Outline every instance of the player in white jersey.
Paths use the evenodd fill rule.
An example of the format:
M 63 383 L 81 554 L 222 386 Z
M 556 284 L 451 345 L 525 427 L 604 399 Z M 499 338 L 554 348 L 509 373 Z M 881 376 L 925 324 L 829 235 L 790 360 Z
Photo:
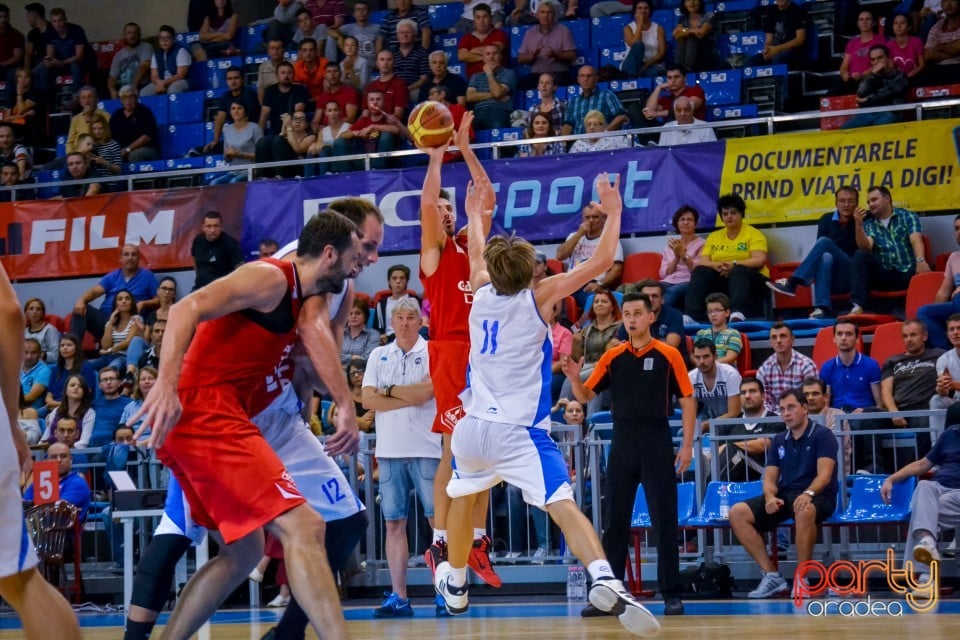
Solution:
M 23 433 L 18 427 L 17 416 L 20 394 L 19 369 L 23 356 L 23 333 L 24 319 L 19 302 L 4 268 L 0 264 L 0 393 L 3 405 L 0 414 L 0 596 L 19 614 L 27 638 L 52 638 L 72 640 L 81 638 L 76 618 L 69 604 L 36 570 L 38 560 L 25 525 L 20 488 L 22 477 L 29 475 L 32 467 L 32 456 Z
M 458 424 L 451 441 L 455 467 L 446 491 L 453 498 L 448 519 L 448 562 L 441 563 L 436 572 L 434 585 L 452 615 L 468 610 L 467 561 L 472 541 L 471 516 L 475 495 L 505 480 L 521 489 L 525 502 L 547 511 L 561 529 L 571 550 L 584 563 L 593 581 L 588 598 L 597 609 L 617 615 L 626 630 L 641 636 L 655 635 L 661 627 L 655 617 L 626 591 L 622 583 L 614 577 L 593 527 L 574 502 L 566 465 L 558 446 L 548 437 L 552 348 L 549 325 L 542 319 L 550 313 L 554 304 L 611 268 L 619 239 L 622 207 L 618 177 L 612 186 L 606 173 L 600 175 L 595 186 L 601 203 L 590 203 L 608 216 L 595 255 L 574 270 L 546 278 L 531 288 L 536 251 L 528 242 L 516 237 L 494 237 L 487 243 L 483 233 L 483 217 L 493 213 L 482 209 L 482 197 L 493 186 L 487 181 L 469 185 L 465 206 L 468 216 L 470 275 L 474 298 L 469 320 L 471 342 L 467 388 L 461 395 L 466 416 Z

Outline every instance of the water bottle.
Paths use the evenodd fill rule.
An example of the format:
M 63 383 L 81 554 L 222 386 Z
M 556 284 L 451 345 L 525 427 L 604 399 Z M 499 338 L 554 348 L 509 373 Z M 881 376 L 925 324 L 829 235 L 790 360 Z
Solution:
M 580 565 L 568 567 L 568 573 L 566 586 L 567 600 L 577 602 L 586 600 L 587 596 L 587 579 L 585 569 Z
M 722 484 L 719 490 L 719 516 L 721 520 L 729 520 L 729 511 L 730 507 L 729 502 L 728 488 L 726 484 Z

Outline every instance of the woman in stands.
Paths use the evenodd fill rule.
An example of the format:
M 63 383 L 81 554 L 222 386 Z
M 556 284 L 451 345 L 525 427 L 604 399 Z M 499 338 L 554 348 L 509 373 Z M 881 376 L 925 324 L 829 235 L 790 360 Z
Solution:
M 576 362 L 583 358 L 582 379 L 586 380 L 592 372 L 596 364 L 607 349 L 617 343 L 616 336 L 622 325 L 620 308 L 616 298 L 611 291 L 601 290 L 595 294 L 590 308 L 586 315 L 584 328 L 573 336 L 571 356 Z M 600 394 L 588 403 L 588 416 L 600 410 L 604 399 L 604 394 Z M 573 397 L 570 382 L 565 380 L 560 393 L 561 397 Z
M 305 158 L 309 150 L 316 141 L 317 137 L 309 128 L 306 113 L 298 111 L 292 114 L 285 113 L 281 114 L 281 128 L 279 134 L 262 137 L 255 146 L 255 158 L 257 163 L 289 161 Z M 262 169 L 264 177 L 272 175 L 290 178 L 300 174 L 304 170 L 302 166 Z
M 147 366 L 139 370 L 132 395 L 132 401 L 124 407 L 118 424 L 127 424 L 128 420 L 133 417 L 141 407 L 144 399 L 148 394 L 154 385 L 158 375 L 156 369 Z M 141 426 L 143 421 L 142 419 L 131 425 L 135 433 Z M 150 433 L 149 429 L 142 435 L 146 436 Z
M 568 152 L 577 153 L 625 148 L 631 146 L 629 136 L 612 136 L 581 138 L 575 141 Z M 606 119 L 603 113 L 597 110 L 591 110 L 584 117 L 584 127 L 587 135 L 592 134 L 603 134 L 606 130 Z
M 210 11 L 205 18 L 199 32 L 199 40 L 191 44 L 191 52 L 196 62 L 205 61 L 212 57 L 222 57 L 239 55 L 241 52 L 235 47 L 235 39 L 238 28 L 238 16 L 234 12 L 231 0 L 214 0 Z
M 32 298 L 25 303 L 24 312 L 27 323 L 24 332 L 24 338 L 32 338 L 37 340 L 41 346 L 44 362 L 51 364 L 56 363 L 59 338 L 59 331 L 46 320 L 46 308 L 44 302 L 38 298 Z
M 537 89 L 540 102 L 531 106 L 528 110 L 531 121 L 537 113 L 544 113 L 550 118 L 553 130 L 560 131 L 565 120 L 567 102 L 556 97 L 557 86 L 553 75 L 549 73 L 541 73 L 538 80 Z
M 698 71 L 710 69 L 711 55 L 714 47 L 713 30 L 714 13 L 706 11 L 703 0 L 684 0 L 679 8 L 681 16 L 673 31 L 673 35 L 676 45 L 675 62 L 683 66 L 689 71 Z
M 135 373 L 136 363 L 132 363 L 128 366 L 126 358 L 128 348 L 133 339 L 141 335 L 143 322 L 139 316 L 135 317 L 136 309 L 133 295 L 125 289 L 121 289 L 114 295 L 114 309 L 106 323 L 100 345 L 100 357 L 90 363 L 96 372 L 104 367 L 111 366 L 122 372 L 134 368 L 131 373 Z
M 872 66 L 869 59 L 870 47 L 887 44 L 886 38 L 881 34 L 877 32 L 875 18 L 869 10 L 861 10 L 858 16 L 857 23 L 859 34 L 848 41 L 840 67 L 840 78 L 837 84 L 830 90 L 830 95 L 847 95 L 856 93 L 861 79 Z
M 627 55 L 620 68 L 631 77 L 653 77 L 664 74 L 664 63 L 667 50 L 667 44 L 664 30 L 661 25 L 651 20 L 653 9 L 650 0 L 634 0 L 634 20 L 623 28 L 624 42 L 626 47 Z
M 534 115 L 526 129 L 525 134 L 528 139 L 551 137 L 559 135 L 555 129 L 549 115 L 545 113 L 539 112 Z M 529 143 L 521 145 L 519 149 L 519 157 L 526 157 L 560 155 L 564 154 L 564 144 L 560 142 L 540 142 L 536 143 Z
M 343 41 L 343 50 L 345 57 L 340 63 L 342 75 L 342 81 L 360 91 L 370 82 L 370 69 L 368 60 L 359 55 L 359 42 L 354 36 L 346 36 Z
M 177 281 L 169 275 L 160 279 L 157 291 L 157 297 L 159 301 L 159 306 L 155 309 L 148 312 L 143 317 L 145 326 L 144 337 L 149 343 L 151 337 L 153 325 L 159 320 L 166 322 L 168 315 L 170 309 L 176 301 L 177 285 Z
M 363 378 L 366 368 L 366 360 L 354 356 L 347 365 L 346 372 L 349 388 L 354 404 L 357 417 L 357 422 L 359 430 L 365 433 L 372 433 L 375 429 L 375 412 L 364 408 L 362 402 L 362 386 Z M 328 410 L 326 420 L 328 425 L 334 425 L 338 409 L 336 404 L 331 404 Z M 319 401 L 316 406 L 319 408 Z
M 318 137 L 315 137 L 307 152 L 307 157 L 331 157 L 333 153 L 333 145 L 337 138 L 350 128 L 350 123 L 343 120 L 339 104 L 331 99 L 324 107 L 324 113 L 327 123 L 321 130 Z M 311 177 L 315 175 L 324 175 L 329 173 L 330 163 L 306 165 L 305 177 Z
M 925 67 L 924 46 L 920 38 L 910 34 L 909 17 L 903 13 L 897 13 L 893 15 L 892 25 L 893 37 L 887 44 L 896 68 L 905 73 L 908 78 L 912 79 L 921 74 Z
M 245 106 L 240 100 L 234 100 L 230 106 L 230 112 L 233 122 L 224 125 L 222 134 L 224 143 L 224 158 L 229 166 L 238 166 L 248 164 L 255 161 L 255 153 L 256 143 L 263 137 L 263 133 L 258 124 L 249 121 Z M 213 185 L 243 182 L 247 180 L 247 172 L 242 170 L 229 172 L 220 175 L 210 181 Z
M 696 235 L 696 229 L 699 219 L 699 211 L 688 205 L 684 205 L 675 212 L 671 223 L 680 236 L 668 238 L 663 250 L 659 276 L 661 282 L 664 286 L 663 304 L 683 311 L 686 291 L 689 284 L 692 270 L 699 264 L 701 253 L 705 243 L 704 239 Z
M 94 170 L 94 176 L 99 177 L 107 177 L 118 175 L 122 172 L 123 153 L 120 144 L 107 135 L 107 121 L 101 114 L 95 113 L 90 125 L 90 132 L 93 139 L 93 149 L 89 158 Z M 119 191 L 122 185 L 121 183 L 103 183 L 103 191 L 110 192 Z
M 340 357 L 342 365 L 346 367 L 354 357 L 359 357 L 365 362 L 374 348 L 380 345 L 380 334 L 375 330 L 367 326 L 370 313 L 369 304 L 361 298 L 355 298 L 348 314 L 346 327 L 343 338 L 343 343 Z
M 89 362 L 85 360 L 81 347 L 81 343 L 75 335 L 67 333 L 61 336 L 59 342 L 59 353 L 56 363 L 52 368 L 50 383 L 48 387 L 45 402 L 47 411 L 51 411 L 57 408 L 62 400 L 66 382 L 72 374 L 79 374 L 86 382 L 88 388 L 94 388 L 97 380 L 96 372 Z
M 49 444 L 56 441 L 57 424 L 61 417 L 69 417 L 75 420 L 77 425 L 81 430 L 80 439 L 74 444 L 75 448 L 87 448 L 93 431 L 96 414 L 91 407 L 93 399 L 91 389 L 82 375 L 78 374 L 69 374 L 64 389 L 63 399 L 55 409 L 49 413 L 46 419 L 46 428 L 41 440 Z

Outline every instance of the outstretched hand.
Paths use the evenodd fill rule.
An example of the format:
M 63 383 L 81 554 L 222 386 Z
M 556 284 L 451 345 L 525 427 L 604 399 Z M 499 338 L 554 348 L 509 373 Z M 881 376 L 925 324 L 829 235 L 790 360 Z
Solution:
M 493 211 L 487 205 L 490 193 L 492 193 L 492 185 L 487 177 L 483 176 L 475 181 L 469 181 L 467 187 L 467 192 L 465 200 L 465 210 L 469 219 L 480 217 L 481 219 L 493 216 Z
M 573 358 L 567 354 L 561 354 L 561 369 L 565 376 L 571 379 L 578 378 L 584 363 L 584 358 L 582 357 L 578 360 Z
M 462 152 L 470 147 L 470 133 L 474 115 L 472 111 L 467 111 L 463 116 L 459 127 L 454 135 L 453 141 L 458 150 Z
M 357 453 L 359 449 L 360 434 L 355 413 L 349 410 L 340 410 L 334 419 L 336 431 L 326 439 L 324 447 L 326 453 L 332 457 L 343 454 L 350 455 Z
M 144 420 L 134 435 L 134 442 L 155 448 L 159 448 L 172 428 L 178 423 L 182 413 L 182 408 L 175 385 L 167 385 L 158 381 L 148 394 L 142 406 L 127 422 L 127 426 L 132 427 L 139 421 Z M 152 432 L 144 442 L 140 441 L 148 429 Z
M 591 206 L 596 208 L 609 217 L 621 215 L 623 206 L 622 198 L 619 190 L 620 180 L 619 174 L 615 174 L 613 183 L 611 184 L 609 178 L 609 174 L 605 172 L 598 175 L 596 187 L 598 195 L 600 199 L 599 203 L 591 202 Z

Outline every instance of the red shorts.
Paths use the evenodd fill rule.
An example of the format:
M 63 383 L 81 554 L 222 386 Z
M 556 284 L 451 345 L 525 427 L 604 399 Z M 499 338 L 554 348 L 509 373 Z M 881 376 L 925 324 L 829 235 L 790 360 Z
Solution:
M 181 389 L 178 394 L 184 410 L 179 423 L 172 429 L 158 452 L 159 459 L 170 468 L 180 483 L 190 506 L 192 518 L 203 527 L 219 531 L 227 543 L 231 543 L 262 527 L 287 511 L 306 502 L 272 448 L 267 444 L 260 431 L 249 419 L 237 391 L 227 386 Z
M 437 408 L 437 413 L 432 429 L 433 433 L 452 433 L 455 425 L 465 416 L 459 394 L 466 388 L 466 374 L 468 366 L 470 345 L 466 342 L 443 340 L 427 340 L 430 372 Z

